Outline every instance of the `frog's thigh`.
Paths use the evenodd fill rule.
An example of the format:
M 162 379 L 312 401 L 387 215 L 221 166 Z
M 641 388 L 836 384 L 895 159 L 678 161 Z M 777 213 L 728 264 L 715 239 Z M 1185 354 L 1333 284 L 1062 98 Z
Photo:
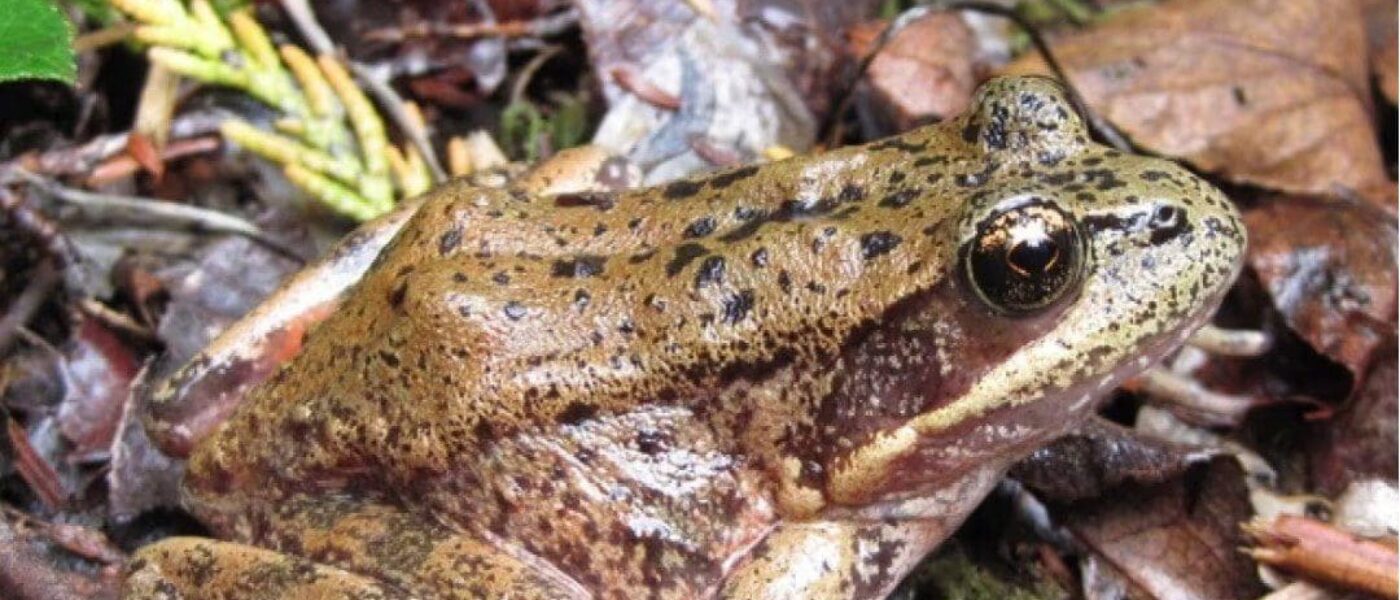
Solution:
M 389 503 L 371 502 L 342 497 L 292 500 L 282 504 L 282 508 L 267 524 L 271 532 L 262 544 L 295 552 L 307 559 L 368 576 L 424 598 L 515 598 L 519 599 L 574 598 L 586 595 L 578 585 L 543 562 L 506 546 L 442 525 L 437 521 Z
M 128 599 L 220 598 L 234 600 L 259 598 L 310 599 L 330 598 L 366 600 L 395 597 L 383 585 L 371 579 L 328 566 L 318 565 L 296 557 L 246 545 L 198 538 L 176 537 L 142 548 L 131 561 L 123 584 L 122 597 Z

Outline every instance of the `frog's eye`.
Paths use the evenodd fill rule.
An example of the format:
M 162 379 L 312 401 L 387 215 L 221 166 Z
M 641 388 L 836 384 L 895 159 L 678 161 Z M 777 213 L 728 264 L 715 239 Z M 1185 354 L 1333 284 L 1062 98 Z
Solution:
M 967 278 L 980 297 L 993 308 L 1007 313 L 1025 313 L 1046 306 L 1059 298 L 1077 282 L 1083 265 L 1083 239 L 1074 220 L 1056 207 L 1043 201 L 1033 201 L 993 213 L 978 224 L 975 237 L 970 240 L 963 253 Z

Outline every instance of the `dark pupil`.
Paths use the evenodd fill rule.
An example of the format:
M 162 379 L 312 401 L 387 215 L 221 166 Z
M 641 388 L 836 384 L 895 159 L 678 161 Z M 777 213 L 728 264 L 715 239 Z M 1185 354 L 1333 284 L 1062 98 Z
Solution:
M 1083 242 L 1072 220 L 1052 206 L 1036 204 L 1012 209 L 991 217 L 979 224 L 977 236 L 966 249 L 965 266 L 968 277 L 978 294 L 994 308 L 1011 313 L 1027 313 L 1055 301 L 1072 288 L 1083 265 Z
M 1008 254 L 1007 259 L 1010 267 L 1023 276 L 1034 276 L 1046 272 L 1058 258 L 1059 248 L 1053 239 L 1046 237 L 1037 237 L 1019 241 Z

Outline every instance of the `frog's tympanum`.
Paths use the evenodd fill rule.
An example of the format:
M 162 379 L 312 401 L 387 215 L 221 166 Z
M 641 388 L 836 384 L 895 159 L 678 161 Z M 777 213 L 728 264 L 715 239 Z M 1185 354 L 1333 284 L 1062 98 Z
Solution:
M 222 541 L 175 537 L 145 549 L 132 562 L 125 593 L 135 597 L 880 598 L 952 531 L 1012 462 L 1075 425 L 1120 381 L 1170 351 L 1209 316 L 1238 269 L 1246 234 L 1222 194 L 1174 164 L 1096 146 L 1057 85 L 1045 79 L 1001 79 L 985 85 L 967 116 L 873 143 L 629 191 L 541 196 L 515 185 L 494 189 L 452 183 L 430 193 L 335 313 L 312 331 L 301 354 L 257 389 L 191 456 L 184 484 L 187 505 Z

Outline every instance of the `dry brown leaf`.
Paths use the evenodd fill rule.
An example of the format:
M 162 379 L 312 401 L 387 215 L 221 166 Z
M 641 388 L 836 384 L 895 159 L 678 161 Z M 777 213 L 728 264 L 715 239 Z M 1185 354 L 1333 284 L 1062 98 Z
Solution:
M 1365 17 L 1370 50 L 1370 58 L 1371 68 L 1380 92 L 1393 106 L 1397 101 L 1397 18 L 1400 13 L 1400 7 L 1395 0 L 1359 0 L 1359 4 Z
M 1243 473 L 1232 457 L 1213 458 L 1200 480 L 1187 476 L 1156 486 L 1125 485 L 1096 502 L 1075 504 L 1063 522 L 1103 568 L 1112 568 L 1122 584 L 1132 588 L 1128 597 L 1164 599 L 1240 599 L 1260 597 L 1262 589 L 1251 562 L 1236 550 L 1243 541 L 1237 524 L 1251 515 Z
M 1051 43 L 1055 53 L 1092 108 L 1147 150 L 1184 159 L 1198 168 L 1240 182 L 1288 192 L 1335 193 L 1339 186 L 1355 191 L 1393 212 L 1393 201 L 1381 192 L 1394 186 L 1386 174 L 1373 127 L 1365 28 L 1355 3 L 1320 0 L 1181 0 L 1121 13 L 1086 31 Z M 1047 72 L 1041 57 L 1032 52 L 1008 68 L 1012 73 Z
M 58 411 L 59 426 L 65 437 L 75 445 L 71 455 L 80 459 L 108 450 L 116 431 L 122 408 L 129 396 L 129 385 L 137 370 L 137 359 L 130 348 L 98 321 L 87 317 L 76 329 L 65 352 L 67 389 Z
M 1306 436 L 1310 478 L 1316 491 L 1329 496 L 1339 494 L 1353 481 L 1371 478 L 1394 478 L 1400 458 L 1400 452 L 1397 448 L 1397 371 L 1396 341 L 1392 336 L 1383 346 L 1384 352 L 1378 353 L 1376 363 L 1347 404 L 1331 419 L 1314 425 Z

